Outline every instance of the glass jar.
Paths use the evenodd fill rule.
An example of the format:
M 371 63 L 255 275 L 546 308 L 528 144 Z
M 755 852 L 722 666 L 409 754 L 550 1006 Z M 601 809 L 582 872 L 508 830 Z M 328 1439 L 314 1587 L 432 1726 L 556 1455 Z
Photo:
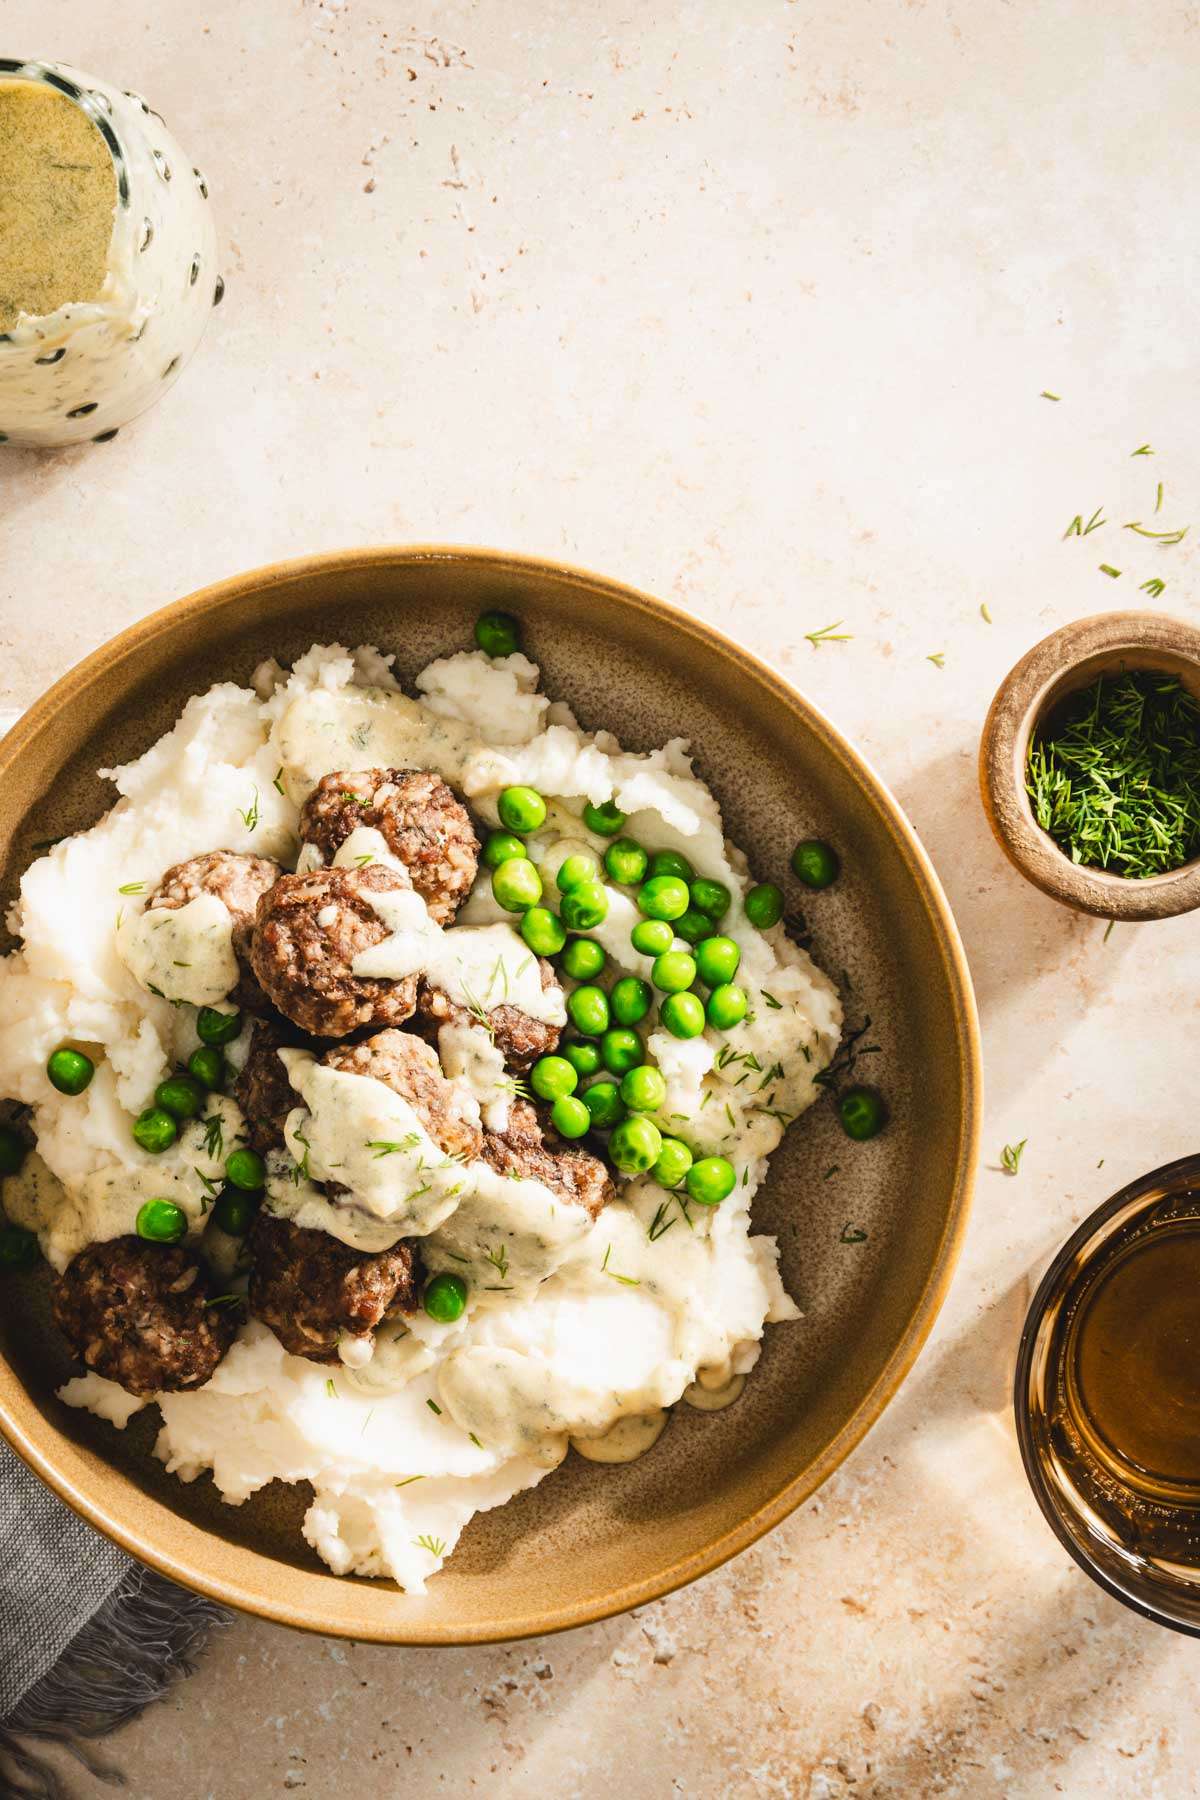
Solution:
M 40 447 L 110 441 L 123 425 L 153 404 L 175 381 L 195 349 L 224 287 L 216 267 L 216 236 L 207 183 L 144 99 L 63 65 L 0 58 L 0 100 L 10 84 L 26 84 L 29 110 L 50 121 L 60 103 L 79 108 L 111 155 L 114 182 L 112 224 L 100 285 L 39 315 L 22 310 L 0 333 L 0 444 Z M 49 219 L 44 266 L 54 266 L 53 204 L 40 206 Z M 78 120 L 63 121 L 77 132 Z M 39 217 L 37 204 L 26 216 Z

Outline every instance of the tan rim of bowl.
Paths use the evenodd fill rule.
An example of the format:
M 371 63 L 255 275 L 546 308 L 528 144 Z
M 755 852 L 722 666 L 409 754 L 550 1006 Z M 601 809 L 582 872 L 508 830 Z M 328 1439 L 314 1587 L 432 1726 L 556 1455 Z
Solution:
M 68 672 L 35 703 L 0 743 L 0 790 L 28 755 L 48 774 L 46 730 L 97 692 L 132 655 L 165 660 L 169 641 L 237 611 L 274 588 L 318 578 L 371 582 L 392 568 L 454 564 L 485 569 L 517 596 L 522 586 L 560 585 L 651 620 L 657 633 L 679 636 L 727 661 L 731 677 L 748 682 L 792 713 L 818 741 L 824 753 L 862 783 L 885 825 L 931 925 L 955 1024 L 955 1055 L 961 1071 L 956 1155 L 940 1234 L 915 1303 L 883 1365 L 845 1422 L 817 1454 L 764 1500 L 693 1552 L 664 1556 L 662 1566 L 572 1604 L 539 1599 L 536 1610 L 503 1620 L 456 1621 L 451 1628 L 408 1620 L 402 1611 L 368 1609 L 354 1582 L 338 1582 L 334 1600 L 316 1606 L 291 1568 L 280 1568 L 278 1586 L 262 1581 L 261 1555 L 218 1541 L 181 1516 L 163 1533 L 160 1504 L 142 1495 L 94 1455 L 63 1439 L 51 1428 L 12 1367 L 0 1356 L 0 1431 L 35 1472 L 75 1510 L 119 1545 L 166 1576 L 232 1607 L 293 1627 L 360 1640 L 425 1645 L 501 1642 L 570 1629 L 649 1603 L 716 1568 L 775 1527 L 827 1480 L 878 1419 L 913 1365 L 942 1307 L 964 1239 L 979 1151 L 983 1097 L 982 1056 L 972 982 L 958 931 L 937 874 L 905 814 L 882 780 L 818 710 L 768 666 L 724 634 L 659 599 L 562 562 L 469 546 L 421 545 L 347 550 L 288 560 L 237 575 L 162 608 L 114 638 Z
M 1162 613 L 1117 612 L 1090 616 L 1059 629 L 1029 651 L 1001 683 L 985 721 L 980 748 L 980 781 L 984 807 L 997 842 L 1023 876 L 1054 900 L 1090 915 L 1126 921 L 1147 921 L 1179 915 L 1200 906 L 1200 858 L 1164 874 L 1133 880 L 1073 863 L 1035 820 L 1024 782 L 1029 745 L 1040 724 L 1060 702 L 1103 675 L 1139 671 L 1174 675 L 1200 701 L 1200 630 Z

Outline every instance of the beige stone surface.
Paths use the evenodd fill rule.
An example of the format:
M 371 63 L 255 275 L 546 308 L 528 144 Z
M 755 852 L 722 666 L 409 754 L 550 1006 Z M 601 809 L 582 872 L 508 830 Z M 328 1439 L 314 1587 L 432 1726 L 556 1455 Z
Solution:
M 1197 1647 L 1118 1609 L 1058 1551 L 1024 1486 L 1006 1404 L 1016 1337 L 1031 1282 L 1071 1225 L 1129 1176 L 1195 1148 L 1199 949 L 1196 919 L 1115 930 L 1065 914 L 1018 882 L 988 838 L 973 785 L 977 730 L 996 682 L 1021 651 L 1056 624 L 1093 610 L 1149 603 L 1139 584 L 1162 577 L 1161 606 L 1196 621 L 1192 541 L 1164 550 L 1119 527 L 1150 512 L 1161 479 L 1164 521 L 1186 525 L 1200 500 L 1191 157 L 1200 20 L 1193 5 L 1122 0 L 881 0 L 837 7 L 781 0 L 392 5 L 385 0 L 4 1 L 4 51 L 61 57 L 144 91 L 211 178 L 229 290 L 190 372 L 159 409 L 107 447 L 0 461 L 0 699 L 17 708 L 111 632 L 195 585 L 282 554 L 365 541 L 450 539 L 560 554 L 668 595 L 774 659 L 864 747 L 913 814 L 955 904 L 979 989 L 989 1086 L 984 1162 L 966 1254 L 934 1340 L 877 1430 L 812 1504 L 738 1562 L 636 1617 L 517 1648 L 426 1653 L 324 1643 L 239 1618 L 186 1686 L 112 1745 L 137 1796 L 597 1795 L 1181 1796 L 1198 1793 Z M 1111 525 L 1083 540 L 1062 538 L 1071 516 L 1103 506 Z M 853 641 L 813 650 L 804 634 L 838 619 Z M 1017 1179 L 996 1168 L 1003 1144 L 1029 1140 Z

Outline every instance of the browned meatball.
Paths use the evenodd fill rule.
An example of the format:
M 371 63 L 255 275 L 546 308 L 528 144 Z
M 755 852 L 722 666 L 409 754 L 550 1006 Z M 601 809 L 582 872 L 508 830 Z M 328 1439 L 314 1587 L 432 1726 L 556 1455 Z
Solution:
M 388 929 L 371 904 L 371 895 L 404 887 L 404 878 L 396 871 L 374 863 L 359 869 L 326 869 L 282 876 L 259 901 L 250 952 L 253 971 L 274 1006 L 303 1031 L 322 1038 L 343 1037 L 362 1027 L 398 1025 L 410 1017 L 415 1009 L 416 976 L 398 981 L 356 977 L 351 970 L 355 956 L 389 936 Z
M 233 1097 L 245 1117 L 247 1138 L 254 1149 L 264 1155 L 270 1150 L 284 1147 L 284 1125 L 291 1110 L 303 1102 L 291 1086 L 285 1066 L 276 1052 L 282 1048 L 315 1049 L 313 1042 L 285 1021 L 273 1016 L 254 1020 L 248 1054 L 232 1090 Z
M 217 850 L 194 857 L 167 870 L 146 902 L 146 908 L 180 909 L 202 894 L 212 894 L 223 902 L 230 914 L 233 926 L 232 941 L 241 976 L 230 997 L 238 1006 L 254 1011 L 264 1011 L 264 997 L 250 967 L 250 943 L 258 900 L 278 881 L 281 871 L 277 863 L 256 855 Z
M 500 1173 L 536 1179 L 566 1200 L 581 1205 L 593 1221 L 605 1205 L 615 1197 L 615 1189 L 604 1162 L 584 1151 L 558 1147 L 562 1140 L 554 1138 L 547 1144 L 536 1110 L 528 1102 L 515 1101 L 510 1109 L 508 1125 L 502 1133 L 485 1133 L 482 1155 Z
M 491 1009 L 487 1015 L 489 1032 L 508 1065 L 518 1071 L 526 1071 L 542 1056 L 553 1052 L 558 1046 L 562 1028 L 533 1018 L 514 1005 L 502 1004 Z M 422 978 L 418 989 L 417 1006 L 419 1017 L 434 1029 L 444 1023 L 468 1024 L 483 1028 L 480 1019 L 467 1008 L 454 1001 L 443 991 Z M 544 959 L 539 959 L 542 990 L 555 986 L 556 978 L 552 966 Z
M 338 1340 L 344 1335 L 367 1339 L 387 1314 L 415 1309 L 418 1297 L 418 1268 L 412 1244 L 402 1241 L 375 1255 L 354 1249 L 324 1231 L 307 1229 L 262 1211 L 254 1226 L 250 1242 L 254 1260 L 249 1289 L 250 1312 L 268 1325 L 288 1352 L 320 1362 L 338 1362 Z
M 479 844 L 467 812 L 443 780 L 432 771 L 373 769 L 326 774 L 306 801 L 300 816 L 301 839 L 318 847 L 329 860 L 356 827 L 365 826 L 379 830 L 395 856 L 406 865 L 434 920 L 448 925 L 469 892 L 477 871 Z
M 464 1091 L 446 1079 L 434 1050 L 424 1041 L 408 1032 L 388 1030 L 356 1044 L 340 1046 L 328 1051 L 322 1059 L 329 1067 L 380 1081 L 408 1102 L 430 1135 L 447 1154 L 476 1159 L 480 1153 L 483 1133 L 464 1111 Z
M 141 1397 L 196 1388 L 207 1382 L 234 1340 L 237 1308 L 211 1306 L 212 1290 L 204 1267 L 184 1245 L 159 1246 L 129 1235 L 85 1248 L 55 1280 L 53 1294 L 53 1319 L 88 1368 Z

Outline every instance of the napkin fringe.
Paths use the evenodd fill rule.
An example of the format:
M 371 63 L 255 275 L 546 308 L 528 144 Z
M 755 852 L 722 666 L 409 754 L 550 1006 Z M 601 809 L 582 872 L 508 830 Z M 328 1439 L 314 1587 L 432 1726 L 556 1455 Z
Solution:
M 57 1661 L 0 1725 L 0 1794 L 8 1800 L 68 1800 L 61 1776 L 35 1746 L 41 1743 L 62 1746 L 99 1781 L 114 1787 L 126 1785 L 122 1772 L 96 1754 L 91 1745 L 133 1720 L 149 1705 L 163 1698 L 173 1681 L 191 1672 L 193 1658 L 202 1650 L 212 1630 L 229 1622 L 229 1614 L 212 1602 L 189 1592 L 139 1565 L 130 1570 Z

